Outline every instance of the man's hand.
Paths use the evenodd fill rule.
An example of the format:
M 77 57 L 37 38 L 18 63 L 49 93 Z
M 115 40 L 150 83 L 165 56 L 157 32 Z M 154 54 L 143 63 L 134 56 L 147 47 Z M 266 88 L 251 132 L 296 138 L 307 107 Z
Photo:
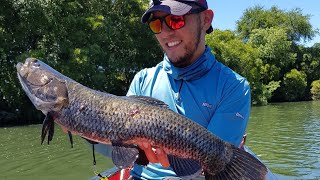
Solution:
M 145 153 L 150 163 L 160 163 L 164 168 L 168 168 L 170 166 L 169 161 L 167 155 L 164 151 L 163 149 L 159 148 L 152 148 L 150 142 L 146 141 L 141 141 L 136 144 L 145 152 Z

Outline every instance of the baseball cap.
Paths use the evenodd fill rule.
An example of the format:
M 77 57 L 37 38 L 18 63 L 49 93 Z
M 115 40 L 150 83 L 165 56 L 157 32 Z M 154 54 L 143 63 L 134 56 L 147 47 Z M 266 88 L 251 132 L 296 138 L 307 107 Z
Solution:
M 144 23 L 148 22 L 149 19 L 152 12 L 157 11 L 161 11 L 170 14 L 179 16 L 187 14 L 191 9 L 201 9 L 205 10 L 208 9 L 207 1 L 205 0 L 153 0 L 150 5 L 146 12 L 142 15 L 141 22 Z M 206 31 L 207 33 L 208 34 L 212 32 L 213 30 L 212 26 L 210 26 L 210 28 Z

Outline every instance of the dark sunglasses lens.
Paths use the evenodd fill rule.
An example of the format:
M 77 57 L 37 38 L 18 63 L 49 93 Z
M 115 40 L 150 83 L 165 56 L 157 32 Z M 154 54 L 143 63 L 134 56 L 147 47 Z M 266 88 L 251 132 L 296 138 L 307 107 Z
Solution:
M 164 17 L 165 21 L 167 25 L 170 29 L 175 30 L 182 28 L 185 24 L 184 17 L 182 16 L 168 15 Z M 160 19 L 156 19 L 152 20 L 149 22 L 149 26 L 152 31 L 152 32 L 156 34 L 161 33 L 162 29 L 162 20 L 160 20 L 161 18 Z
M 149 26 L 153 33 L 160 33 L 161 31 L 161 23 L 160 19 L 157 19 L 149 22 Z
M 181 16 L 170 15 L 166 17 L 165 20 L 167 24 L 171 29 L 176 30 L 182 28 L 185 24 L 184 18 L 185 17 Z

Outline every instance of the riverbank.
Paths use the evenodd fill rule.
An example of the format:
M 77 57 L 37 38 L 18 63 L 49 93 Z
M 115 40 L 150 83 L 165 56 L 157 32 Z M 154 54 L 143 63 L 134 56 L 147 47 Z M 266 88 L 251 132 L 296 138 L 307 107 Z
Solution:
M 17 117 L 16 116 L 14 113 L 12 113 L 4 111 L 0 111 L 0 127 L 3 127 L 17 125 L 11 122 L 16 122 Z
M 34 109 L 32 113 L 31 111 L 28 115 L 27 114 L 25 119 L 19 119 L 19 115 L 17 113 L 13 113 L 4 111 L 0 111 L 0 127 L 9 127 L 20 126 L 33 125 L 42 123 L 44 116 L 40 111 L 38 112 L 35 110 Z M 29 115 L 32 114 L 34 115 Z

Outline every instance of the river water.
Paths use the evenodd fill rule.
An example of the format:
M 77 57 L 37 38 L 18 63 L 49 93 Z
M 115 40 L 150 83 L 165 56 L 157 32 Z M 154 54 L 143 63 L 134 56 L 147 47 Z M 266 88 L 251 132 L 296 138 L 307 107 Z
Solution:
M 311 102 L 283 103 L 273 104 L 261 107 L 253 107 L 247 133 L 247 144 L 274 173 L 278 179 L 320 179 L 320 101 L 313 101 Z M 28 180 L 36 180 L 40 179 L 53 180 L 67 179 L 72 180 L 84 180 L 94 176 L 92 162 L 93 161 L 91 148 L 84 140 L 78 137 L 74 137 L 74 148 L 71 148 L 66 133 L 65 135 L 57 125 L 53 141 L 49 144 L 40 145 L 40 139 L 41 125 L 34 125 L 30 126 L 6 128 L 0 128 L 0 180 L 15 180 L 19 179 Z M 96 169 L 101 172 L 113 166 L 110 160 L 97 154 L 97 164 Z
M 310 102 L 282 103 L 259 107 L 255 107 L 252 109 L 251 118 L 248 127 L 248 145 L 280 179 L 320 179 L 320 101 L 312 101 Z

